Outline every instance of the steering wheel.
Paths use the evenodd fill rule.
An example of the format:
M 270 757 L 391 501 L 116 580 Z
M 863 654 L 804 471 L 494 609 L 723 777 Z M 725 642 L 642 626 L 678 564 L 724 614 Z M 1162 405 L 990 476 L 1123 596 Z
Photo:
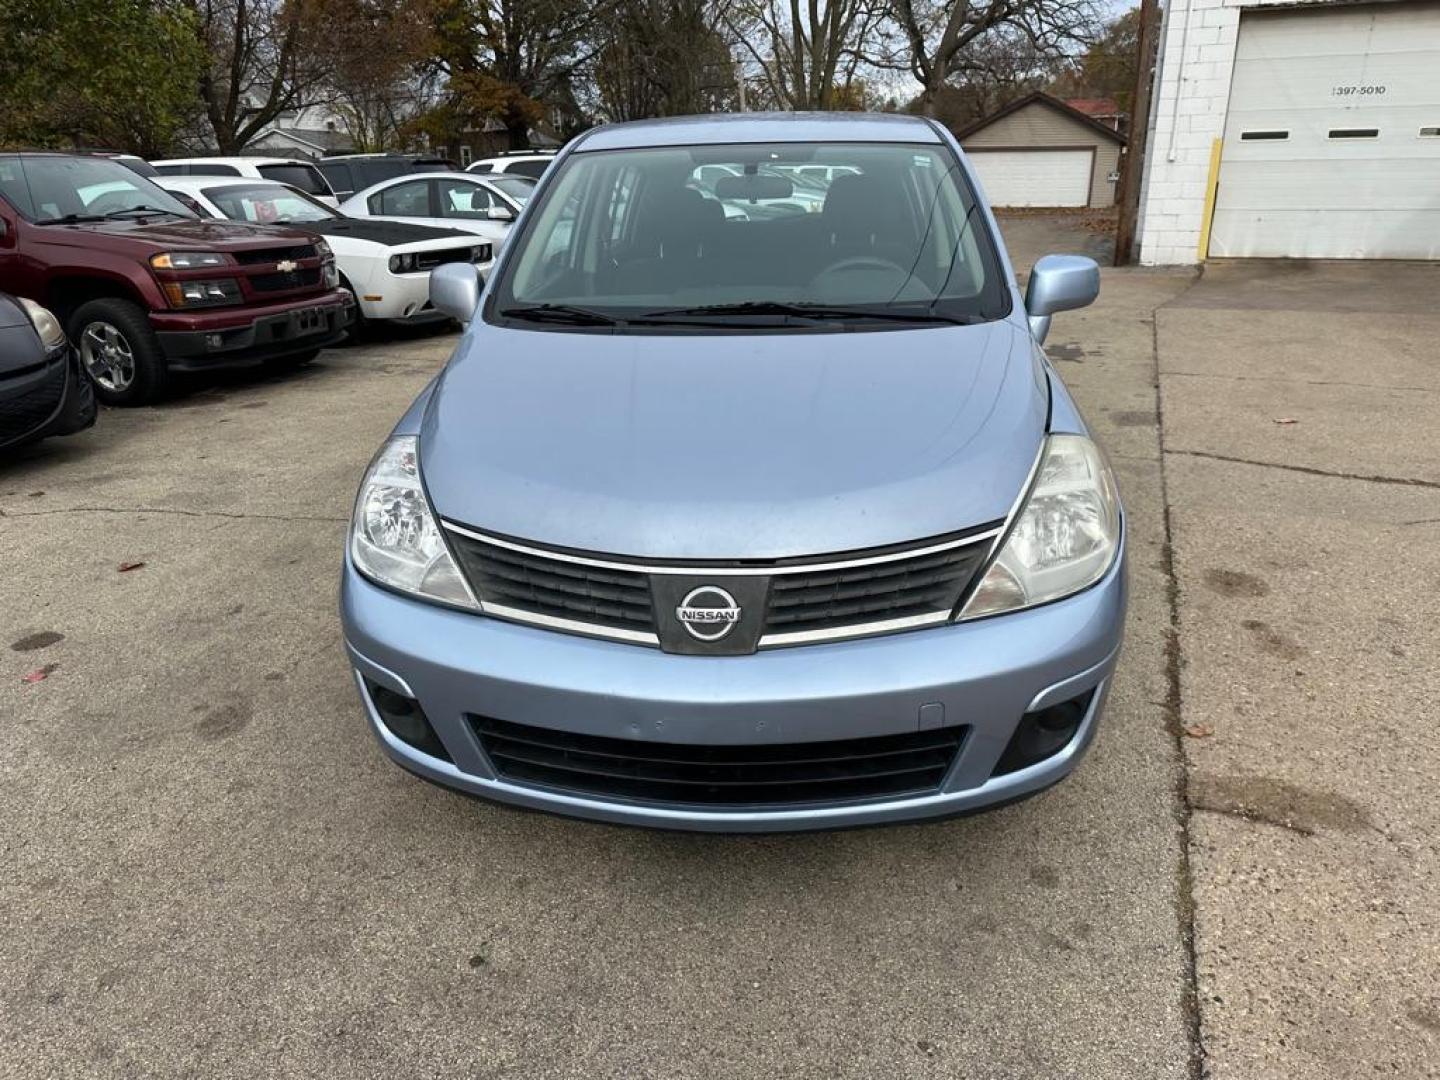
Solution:
M 830 275 L 868 270 L 873 271 L 877 270 L 897 273 L 904 277 L 911 271 L 888 259 L 873 255 L 850 256 L 826 267 L 816 274 L 812 282 Z

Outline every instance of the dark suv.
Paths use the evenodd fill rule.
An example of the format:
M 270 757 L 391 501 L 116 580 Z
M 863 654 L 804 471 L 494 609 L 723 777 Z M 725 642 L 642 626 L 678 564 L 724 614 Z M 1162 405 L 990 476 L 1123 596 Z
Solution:
M 338 200 L 343 201 L 356 192 L 388 179 L 417 172 L 456 171 L 455 163 L 444 157 L 373 153 L 335 156 L 316 161 L 316 166 L 325 177 Z
M 0 290 L 32 299 L 54 312 L 63 324 L 103 402 L 120 405 L 145 403 L 164 394 L 170 373 L 278 359 L 301 364 L 342 339 L 355 311 L 350 294 L 339 289 L 335 263 L 326 241 L 293 229 L 203 220 L 160 188 L 114 160 L 88 156 L 20 152 L 0 155 Z

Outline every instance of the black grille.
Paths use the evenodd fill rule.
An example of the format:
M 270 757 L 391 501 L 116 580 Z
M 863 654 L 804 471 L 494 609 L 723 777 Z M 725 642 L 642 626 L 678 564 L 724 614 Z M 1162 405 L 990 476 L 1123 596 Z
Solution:
M 471 262 L 476 250 L 471 247 L 419 252 L 416 257 L 418 270 L 428 270 L 443 264 L 457 262 Z M 488 254 L 479 261 L 487 261 Z
M 778 575 L 774 576 L 766 625 L 766 633 L 804 632 L 952 610 L 988 547 L 981 543 L 920 556 L 831 571 Z
M 653 616 L 647 577 L 644 573 L 601 569 L 511 550 L 457 535 L 451 537 L 468 580 L 483 600 L 536 614 L 569 619 L 614 628 L 653 632 Z
M 277 291 L 317 286 L 320 280 L 320 268 L 312 268 L 286 272 L 265 273 L 253 275 L 249 279 L 252 289 L 259 292 Z
M 520 552 L 452 531 L 451 539 L 465 574 L 481 600 L 531 614 L 593 625 L 602 633 L 608 628 L 658 635 L 656 643 L 672 651 L 699 652 L 720 651 L 682 637 L 683 650 L 664 631 L 677 629 L 669 623 L 656 628 L 656 606 L 665 620 L 675 603 L 670 586 L 688 588 L 708 583 L 739 589 L 745 581 L 758 582 L 759 592 L 740 606 L 762 622 L 751 626 L 744 652 L 759 645 L 794 643 L 781 635 L 843 633 L 848 628 L 920 616 L 937 616 L 953 610 L 990 550 L 989 534 L 948 548 L 850 567 L 807 570 L 794 565 L 746 567 L 744 577 L 708 576 L 701 567 L 677 577 L 657 574 L 638 564 L 634 570 L 595 567 L 536 551 Z M 931 541 L 916 547 L 927 548 L 944 541 Z
M 572 733 L 473 716 L 470 720 L 493 767 L 502 778 L 518 783 L 621 800 L 723 807 L 754 807 L 829 804 L 932 793 L 938 789 L 958 751 L 966 729 L 952 728 L 855 739 L 772 745 L 714 746 L 648 742 Z
M 307 244 L 285 247 L 238 251 L 234 253 L 237 262 L 243 265 L 271 264 L 286 260 L 297 261 L 316 257 L 317 251 L 314 245 Z
M 59 405 L 66 381 L 66 363 L 63 358 L 51 362 L 41 381 L 26 392 L 13 396 L 0 396 L 0 444 L 25 435 L 47 420 Z M 0 395 L 4 395 L 4 382 L 0 380 Z

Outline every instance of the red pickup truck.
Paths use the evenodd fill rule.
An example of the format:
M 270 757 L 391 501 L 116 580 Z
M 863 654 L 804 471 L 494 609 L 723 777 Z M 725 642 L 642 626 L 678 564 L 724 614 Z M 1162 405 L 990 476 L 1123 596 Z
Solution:
M 314 357 L 321 348 L 341 341 L 355 313 L 349 292 L 341 289 L 333 257 L 325 240 L 294 229 L 201 219 L 169 194 L 120 163 L 101 157 L 27 152 L 0 154 L 0 290 L 32 299 L 53 311 L 62 321 L 102 401 L 117 405 L 141 404 L 163 396 L 171 373 L 280 359 L 297 365 Z

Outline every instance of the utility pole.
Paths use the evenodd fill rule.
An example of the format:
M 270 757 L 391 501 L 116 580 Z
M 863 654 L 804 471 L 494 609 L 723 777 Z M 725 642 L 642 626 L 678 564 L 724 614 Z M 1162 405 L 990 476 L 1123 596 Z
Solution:
M 1133 95 L 1131 124 L 1121 184 L 1119 217 L 1117 224 L 1114 265 L 1123 266 L 1133 262 L 1141 184 L 1147 146 L 1159 18 L 1158 0 L 1141 0 L 1136 83 Z

